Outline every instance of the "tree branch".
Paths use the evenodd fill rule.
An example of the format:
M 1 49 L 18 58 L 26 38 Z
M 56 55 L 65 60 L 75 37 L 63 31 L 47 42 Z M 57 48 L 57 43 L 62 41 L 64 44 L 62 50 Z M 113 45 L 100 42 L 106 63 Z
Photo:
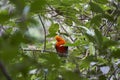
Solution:
M 8 80 L 12 80 L 10 76 L 5 68 L 5 67 L 0 60 L 0 67 L 1 71 L 6 78 Z
M 111 80 L 111 78 L 119 68 L 116 68 L 111 74 L 109 78 L 108 76 L 108 80 Z
M 46 49 L 46 29 L 44 24 L 42 20 L 40 15 L 38 15 L 40 21 L 43 27 L 44 33 L 44 52 Z
M 60 22 L 59 23 L 61 27 L 69 36 L 69 38 L 70 38 L 72 42 L 74 42 L 73 38 L 70 36 L 66 29 L 62 26 Z
M 35 49 L 24 48 L 21 50 L 25 51 L 29 51 L 40 52 L 44 52 L 53 53 L 57 53 L 49 50 L 45 50 Z

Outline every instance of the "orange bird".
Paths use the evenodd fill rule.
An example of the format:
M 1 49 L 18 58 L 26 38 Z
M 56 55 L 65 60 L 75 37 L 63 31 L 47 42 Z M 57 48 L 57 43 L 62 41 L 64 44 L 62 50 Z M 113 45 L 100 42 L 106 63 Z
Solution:
M 64 46 L 64 45 L 66 42 L 63 38 L 57 35 L 58 36 L 55 36 L 56 41 L 57 41 L 55 45 L 56 50 L 59 56 L 62 57 L 66 57 L 68 52 L 68 46 Z

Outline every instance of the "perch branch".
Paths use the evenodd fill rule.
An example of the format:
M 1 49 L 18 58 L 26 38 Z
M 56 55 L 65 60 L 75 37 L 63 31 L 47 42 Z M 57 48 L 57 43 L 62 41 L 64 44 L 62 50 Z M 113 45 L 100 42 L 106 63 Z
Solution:
M 44 33 L 44 52 L 46 49 L 46 29 L 44 24 L 42 20 L 40 15 L 38 15 L 40 21 L 43 27 Z
M 49 50 L 47 50 L 35 49 L 24 48 L 21 50 L 25 51 L 29 51 L 40 52 L 44 52 L 53 53 L 57 53 Z

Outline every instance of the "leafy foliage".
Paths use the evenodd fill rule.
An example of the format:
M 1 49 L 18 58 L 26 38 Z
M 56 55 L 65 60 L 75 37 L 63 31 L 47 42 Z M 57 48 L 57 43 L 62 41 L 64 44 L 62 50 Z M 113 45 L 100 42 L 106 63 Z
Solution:
M 59 29 L 59 25 L 57 24 L 52 24 L 49 29 L 49 35 L 47 35 L 53 37 L 57 35 L 56 33 Z
M 1 0 L 0 3 L 0 80 L 6 80 L 6 78 L 9 80 L 108 80 L 118 80 L 120 77 L 120 59 L 119 61 L 120 56 L 119 51 L 120 53 L 120 27 L 120 0 Z M 58 56 L 55 50 L 54 44 L 55 42 L 54 38 L 56 35 L 60 35 L 68 41 L 65 45 L 69 47 L 68 57 L 62 57 Z M 37 28 L 32 30 L 32 35 L 28 33 L 30 28 Z M 38 42 L 38 38 L 33 38 L 33 36 L 40 34 Z M 43 17 L 40 19 L 41 15 Z M 39 33 L 36 32 L 39 31 Z

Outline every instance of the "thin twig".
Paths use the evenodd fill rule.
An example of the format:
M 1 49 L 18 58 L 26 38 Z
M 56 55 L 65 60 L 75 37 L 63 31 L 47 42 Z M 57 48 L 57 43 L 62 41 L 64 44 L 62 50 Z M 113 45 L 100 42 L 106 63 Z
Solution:
M 35 51 L 38 52 L 36 51 L 42 52 L 44 50 L 36 49 L 21 49 L 24 51 Z
M 106 24 L 105 22 L 102 26 L 101 25 L 99 29 L 102 30 L 102 29 Z
M 12 80 L 10 76 L 5 68 L 5 67 L 1 61 L 0 62 L 0 68 L 2 73 L 3 73 L 7 80 Z
M 48 74 L 44 73 L 44 80 L 47 80 L 47 75 Z
M 0 25 L 0 27 L 7 35 L 11 36 L 11 33 L 10 35 L 6 29 L 5 29 L 3 25 Z
M 49 50 L 46 50 L 34 49 L 23 48 L 22 51 L 27 51 L 40 52 L 44 52 L 53 53 L 57 53 Z
M 108 80 L 111 80 L 111 78 L 119 68 L 116 68 L 112 73 L 110 76 L 109 78 L 108 76 Z
M 108 29 L 106 30 L 106 34 L 103 35 L 107 36 L 107 35 L 112 27 L 113 27 L 114 24 L 117 19 L 117 16 L 113 22 L 110 22 L 108 23 L 109 25 Z
M 106 34 L 103 35 L 107 36 L 107 34 L 108 34 L 110 30 L 113 26 L 117 20 L 117 19 L 119 15 L 119 14 L 120 13 L 116 14 L 113 21 L 112 22 L 108 22 L 108 29 L 106 30 Z M 115 12 L 117 9 L 113 11 L 110 15 L 112 16 Z
M 46 49 L 46 29 L 44 24 L 42 20 L 40 15 L 38 15 L 40 21 L 43 27 L 44 33 L 44 52 Z
M 68 34 L 70 39 L 71 39 L 72 42 L 74 42 L 73 38 L 71 37 L 67 31 L 62 25 L 59 21 L 59 23 L 60 25 L 63 30 Z
M 1 25 L 0 28 L 2 28 L 4 32 L 8 33 L 7 32 L 6 29 L 2 26 L 4 25 Z

